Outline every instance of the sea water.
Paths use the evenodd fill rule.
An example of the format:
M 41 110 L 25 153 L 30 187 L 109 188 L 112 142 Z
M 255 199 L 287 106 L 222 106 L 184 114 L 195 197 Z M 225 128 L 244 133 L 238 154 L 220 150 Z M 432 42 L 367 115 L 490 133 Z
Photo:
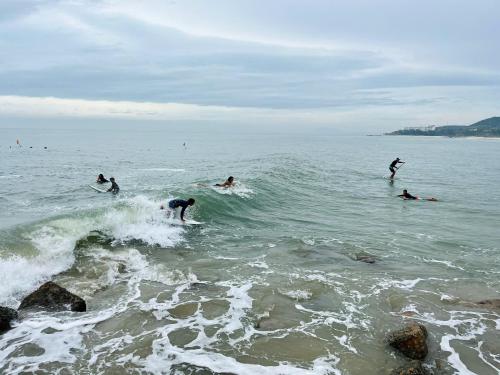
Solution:
M 500 141 L 491 139 L 455 139 L 428 137 L 386 137 L 340 136 L 323 131 L 257 131 L 235 127 L 197 127 L 150 124 L 107 126 L 96 123 L 94 127 L 70 123 L 64 126 L 0 127 L 0 305 L 17 308 L 23 297 L 50 279 L 87 300 L 88 312 L 25 312 L 12 330 L 0 336 L 0 373 L 81 374 L 384 374 L 406 361 L 383 342 L 386 333 L 413 319 L 429 329 L 427 368 L 442 374 L 498 374 L 500 369 L 500 313 L 474 304 L 481 299 L 499 298 L 500 292 L 500 170 Z M 199 226 L 172 226 L 161 206 L 171 198 L 196 199 L 186 216 L 206 224 Z M 89 188 L 99 173 L 115 178 L 122 191 L 117 195 L 99 193 Z M 406 201 L 396 197 L 406 188 L 413 195 L 438 198 L 440 202 Z M 389 180 L 388 164 L 398 156 L 406 162 L 393 181 Z M 237 187 L 225 190 L 211 186 L 224 181 L 229 175 L 235 176 Z M 375 264 L 356 261 L 362 255 L 373 257 Z

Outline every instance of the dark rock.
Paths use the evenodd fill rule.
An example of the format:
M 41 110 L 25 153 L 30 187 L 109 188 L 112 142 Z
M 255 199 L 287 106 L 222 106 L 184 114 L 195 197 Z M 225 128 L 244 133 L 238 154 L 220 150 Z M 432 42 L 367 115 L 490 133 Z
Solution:
M 386 339 L 389 344 L 409 358 L 414 359 L 422 360 L 428 355 L 428 348 L 426 343 L 427 333 L 426 327 L 418 323 L 412 322 L 399 330 L 389 333 Z
M 477 306 L 478 304 L 481 308 L 482 307 L 490 309 L 500 310 L 500 299 L 491 299 L 487 300 L 484 300 L 477 302 Z
M 396 369 L 391 372 L 391 375 L 427 375 L 427 372 L 423 367 L 420 361 L 415 360 L 408 363 Z
M 121 274 L 126 272 L 126 265 L 122 263 L 119 263 L 118 266 L 118 272 L 121 273 Z
M 355 260 L 358 261 L 359 261 L 372 264 L 376 262 L 376 258 L 374 256 L 363 254 L 356 254 L 355 256 Z
M 19 308 L 20 309 L 24 309 L 36 307 L 42 307 L 53 310 L 65 310 L 69 304 L 71 311 L 83 312 L 86 311 L 86 304 L 83 299 L 73 294 L 67 290 L 52 282 L 47 282 L 38 289 L 23 299 Z
M 0 306 L 0 334 L 3 333 L 12 328 L 9 323 L 13 320 L 17 320 L 18 316 L 17 312 L 13 309 L 5 307 Z

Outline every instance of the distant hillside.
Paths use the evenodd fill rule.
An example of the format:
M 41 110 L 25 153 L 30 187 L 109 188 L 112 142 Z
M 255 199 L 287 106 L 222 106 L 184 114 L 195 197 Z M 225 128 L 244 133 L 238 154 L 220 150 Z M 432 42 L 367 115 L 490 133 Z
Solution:
M 389 133 L 385 135 L 402 135 L 435 136 L 462 137 L 469 137 L 473 136 L 482 137 L 500 137 L 500 117 L 490 117 L 492 118 L 485 119 L 468 126 L 459 125 L 449 126 L 431 126 L 420 128 L 407 128 Z

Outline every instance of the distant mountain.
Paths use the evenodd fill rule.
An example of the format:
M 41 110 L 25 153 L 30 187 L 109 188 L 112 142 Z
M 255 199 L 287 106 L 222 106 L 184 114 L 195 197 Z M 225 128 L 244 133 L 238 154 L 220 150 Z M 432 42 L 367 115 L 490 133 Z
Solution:
M 389 133 L 385 135 L 400 135 L 437 136 L 460 137 L 469 137 L 473 136 L 482 137 L 500 137 L 500 117 L 490 117 L 492 118 L 485 119 L 468 126 L 459 125 L 445 126 L 431 126 L 419 128 L 407 128 Z

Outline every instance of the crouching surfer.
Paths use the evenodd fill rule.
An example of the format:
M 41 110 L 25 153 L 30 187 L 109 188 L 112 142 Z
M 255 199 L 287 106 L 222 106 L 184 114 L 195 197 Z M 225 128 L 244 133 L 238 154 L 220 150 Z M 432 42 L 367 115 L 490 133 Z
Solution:
M 177 211 L 177 208 L 181 207 L 180 216 L 180 220 L 185 223 L 184 214 L 186 210 L 189 206 L 193 206 L 195 202 L 195 199 L 191 198 L 187 199 L 189 200 L 176 199 L 169 201 L 168 206 L 171 210 L 176 211 Z M 159 209 L 163 209 L 166 208 L 162 205 Z

